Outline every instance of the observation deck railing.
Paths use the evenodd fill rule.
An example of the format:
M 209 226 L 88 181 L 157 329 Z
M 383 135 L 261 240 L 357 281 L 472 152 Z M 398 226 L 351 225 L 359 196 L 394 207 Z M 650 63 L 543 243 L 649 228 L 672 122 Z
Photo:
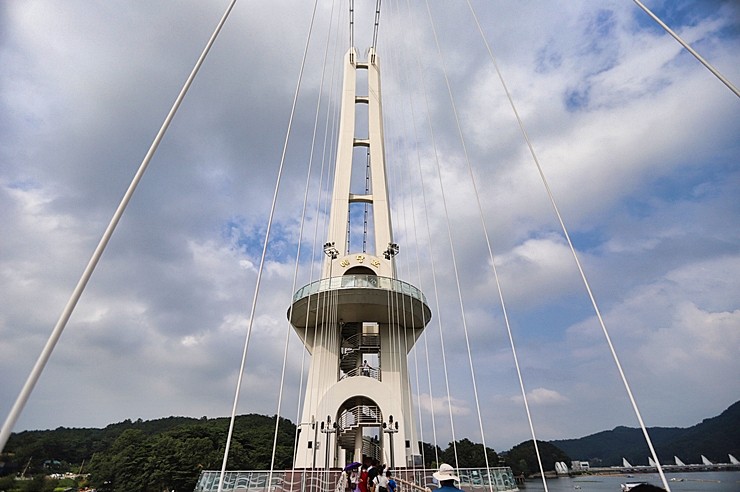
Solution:
M 347 289 L 366 288 L 384 290 L 410 296 L 419 300 L 426 304 L 426 299 L 423 293 L 416 287 L 406 282 L 396 279 L 371 275 L 345 275 L 338 277 L 333 277 L 326 279 L 322 279 L 309 283 L 297 291 L 293 298 L 293 302 L 320 292 Z

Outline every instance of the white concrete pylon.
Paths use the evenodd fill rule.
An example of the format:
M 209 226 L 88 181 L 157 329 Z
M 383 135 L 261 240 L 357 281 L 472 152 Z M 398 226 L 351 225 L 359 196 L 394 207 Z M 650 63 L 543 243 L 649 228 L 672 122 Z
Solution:
M 369 57 L 374 63 L 358 61 L 355 50 L 351 49 L 344 57 L 344 72 L 336 162 L 327 244 L 333 244 L 340 263 L 346 260 L 350 262 L 345 268 L 357 264 L 356 252 L 348 254 L 348 219 L 351 203 L 368 204 L 372 209 L 372 230 L 374 247 L 366 253 L 378 260 L 371 265 L 379 276 L 394 277 L 393 263 L 384 255 L 392 241 L 391 221 L 387 190 L 380 79 L 379 57 L 371 50 Z M 370 190 L 351 189 L 353 171 L 364 170 L 364 162 L 354 162 L 359 157 L 354 151 L 358 148 L 367 148 L 369 155 L 370 179 Z M 367 135 L 355 135 L 357 104 L 367 104 Z M 367 93 L 357 95 L 357 70 L 367 70 Z M 322 274 L 325 279 L 332 275 L 332 255 L 326 256 Z M 370 261 L 358 263 L 369 267 Z
M 371 48 L 367 61 L 360 61 L 353 47 L 344 57 L 344 73 L 335 172 L 322 278 L 300 289 L 296 294 L 289 314 L 291 323 L 311 355 L 295 465 L 299 468 L 342 467 L 351 460 L 377 459 L 394 467 L 406 466 L 420 459 L 407 368 L 407 354 L 432 316 L 422 292 L 397 278 L 393 260 L 399 249 L 393 242 L 386 176 L 379 58 Z M 369 207 L 368 237 L 372 237 L 363 250 L 351 250 L 365 241 L 354 241 L 348 224 L 352 203 Z M 356 135 L 356 106 L 367 105 L 367 135 Z M 357 70 L 367 70 L 367 91 L 358 95 Z M 353 172 L 369 172 L 369 180 L 352 180 Z M 363 183 L 362 189 L 352 189 L 359 182 Z M 356 148 L 367 149 L 365 153 L 355 152 Z

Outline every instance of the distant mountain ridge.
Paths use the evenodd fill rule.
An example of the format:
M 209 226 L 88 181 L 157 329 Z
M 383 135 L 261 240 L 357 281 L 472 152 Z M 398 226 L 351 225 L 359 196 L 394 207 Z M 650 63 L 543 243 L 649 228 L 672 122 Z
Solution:
M 740 401 L 733 404 L 718 416 L 705 419 L 700 423 L 688 428 L 650 427 L 648 431 L 661 463 L 666 464 L 674 464 L 674 456 L 678 456 L 684 463 L 702 464 L 701 454 L 713 462 L 728 463 L 728 454 L 740 455 Z M 555 440 L 549 442 L 561 449 L 574 460 L 590 461 L 594 466 L 617 466 L 622 464 L 622 458 L 626 458 L 632 465 L 647 465 L 649 453 L 642 431 L 638 428 L 620 426 L 608 431 L 604 431 L 577 439 Z

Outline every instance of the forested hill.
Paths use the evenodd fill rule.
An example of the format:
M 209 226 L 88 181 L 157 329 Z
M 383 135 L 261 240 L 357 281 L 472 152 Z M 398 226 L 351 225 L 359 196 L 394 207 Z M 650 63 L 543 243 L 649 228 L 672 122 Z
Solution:
M 85 460 L 89 460 L 94 453 L 107 450 L 116 439 L 126 430 L 137 430 L 148 436 L 164 433 L 176 428 L 191 425 L 204 425 L 209 419 L 197 419 L 185 417 L 169 417 L 150 421 L 144 421 L 140 419 L 134 422 L 129 419 L 122 422 L 111 424 L 104 428 L 69 428 L 61 427 L 51 430 L 25 431 L 11 434 L 5 450 L 15 458 L 22 459 L 36 458 L 35 461 L 56 460 L 63 460 L 73 464 L 80 464 Z M 43 464 L 31 461 L 34 468 Z M 218 418 L 210 421 L 215 426 Z
M 694 426 L 687 428 L 671 428 L 657 427 L 647 428 L 661 462 L 665 464 L 673 464 L 673 457 L 677 456 L 685 463 L 700 464 L 702 454 L 713 462 L 728 463 L 728 454 L 740 456 L 740 400 L 718 416 L 706 419 Z M 622 457 L 626 458 L 632 465 L 648 465 L 649 451 L 640 428 L 620 427 L 609 431 L 605 431 L 577 439 L 550 441 L 573 459 L 587 460 L 599 466 L 617 466 L 622 464 Z
M 192 490 L 201 469 L 220 469 L 229 422 L 227 418 L 210 419 L 204 418 L 170 417 L 151 421 L 130 420 L 110 425 L 102 429 L 75 429 L 61 428 L 45 431 L 28 431 L 12 434 L 0 461 L 0 475 L 20 473 L 27 465 L 26 476 L 70 471 L 90 473 L 91 485 L 108 490 Z M 228 462 L 229 469 L 268 469 L 271 459 L 276 418 L 251 414 L 237 417 Z M 275 468 L 290 467 L 296 426 L 288 420 L 280 419 Z

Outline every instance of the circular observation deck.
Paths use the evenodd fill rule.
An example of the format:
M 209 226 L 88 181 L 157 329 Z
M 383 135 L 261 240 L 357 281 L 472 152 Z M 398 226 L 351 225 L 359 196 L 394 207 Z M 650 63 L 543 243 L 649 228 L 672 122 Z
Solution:
M 422 292 L 411 284 L 396 279 L 371 275 L 344 275 L 315 281 L 299 289 L 293 297 L 292 309 L 287 312 L 291 323 L 295 328 L 304 328 L 319 325 L 330 307 L 336 307 L 336 319 L 346 322 L 377 322 L 382 324 L 393 323 L 411 329 L 422 329 L 431 320 L 431 311 Z

